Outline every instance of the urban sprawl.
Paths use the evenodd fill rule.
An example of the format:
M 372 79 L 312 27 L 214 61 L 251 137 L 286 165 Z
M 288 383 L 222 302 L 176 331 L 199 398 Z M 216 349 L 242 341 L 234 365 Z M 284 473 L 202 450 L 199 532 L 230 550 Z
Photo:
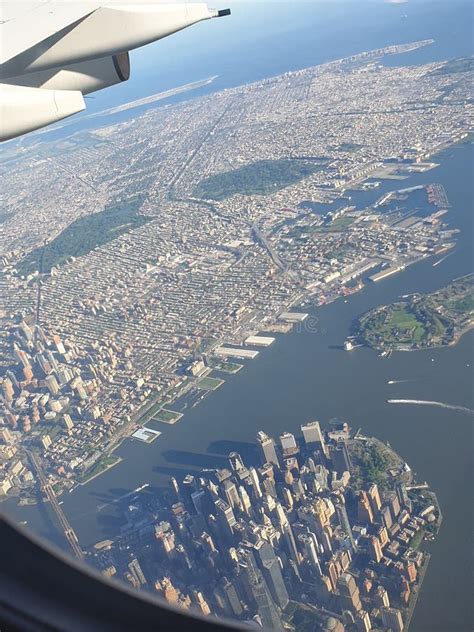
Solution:
M 26 149 L 21 144 L 7 150 L 1 167 L 1 260 L 0 494 L 19 496 L 22 503 L 33 501 L 37 468 L 41 469 L 54 493 L 61 494 L 114 464 L 113 448 L 131 435 L 148 442 L 160 434 L 140 427 L 150 419 L 160 420 L 168 433 L 181 415 L 168 408 L 178 396 L 207 393 L 221 384 L 222 372 L 240 369 L 230 358 L 250 358 L 273 339 L 263 333 L 283 331 L 305 316 L 291 310 L 303 304 L 320 305 L 357 290 L 368 274 L 375 282 L 423 258 L 452 248 L 457 232 L 443 223 L 450 206 L 442 188 L 433 183 L 424 188 L 428 211 L 417 214 L 404 207 L 405 200 L 421 192 L 404 191 L 398 181 L 413 173 L 431 170 L 435 154 L 470 135 L 472 115 L 472 73 L 469 64 L 442 62 L 418 66 L 384 67 L 383 57 L 431 44 L 427 41 L 379 50 L 146 111 L 138 116 L 51 142 L 38 140 Z M 352 204 L 351 195 L 376 189 L 393 179 L 393 191 L 365 209 Z

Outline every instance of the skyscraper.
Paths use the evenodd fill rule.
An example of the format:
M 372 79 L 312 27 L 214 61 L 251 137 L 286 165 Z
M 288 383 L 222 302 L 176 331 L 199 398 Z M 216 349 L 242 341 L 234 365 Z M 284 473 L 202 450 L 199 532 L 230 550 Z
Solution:
M 400 513 L 401 508 L 400 506 L 400 502 L 397 493 L 393 492 L 388 495 L 388 504 L 394 521 L 396 520 Z
M 204 598 L 202 592 L 195 590 L 194 589 L 193 594 L 194 600 L 201 614 L 205 615 L 209 615 L 211 611 L 207 602 Z
M 224 492 L 228 503 L 233 509 L 241 509 L 241 501 L 238 493 L 237 488 L 234 482 L 230 480 L 225 480 L 223 483 Z
M 354 578 L 351 574 L 346 572 L 340 576 L 337 582 L 341 604 L 341 608 L 345 608 L 356 611 L 361 610 L 362 606 L 360 599 L 359 590 Z
M 203 504 L 205 500 L 206 496 L 206 494 L 205 490 L 201 489 L 201 490 L 193 492 L 191 495 L 191 500 L 196 511 L 196 513 L 202 513 L 203 509 Z
M 29 325 L 24 321 L 23 320 L 20 324 L 20 328 L 28 342 L 32 342 L 33 340 L 33 332 Z
M 216 517 L 219 524 L 223 532 L 227 537 L 228 540 L 232 538 L 233 534 L 233 528 L 236 524 L 236 520 L 232 509 L 226 502 L 221 499 L 217 499 L 214 503 L 216 510 Z
M 134 558 L 129 562 L 128 567 L 130 572 L 136 579 L 141 586 L 147 583 L 144 575 L 140 565 L 137 559 Z
M 14 388 L 12 382 L 9 378 L 4 378 L 2 385 L 3 396 L 5 400 L 7 403 L 11 403 L 14 397 Z
M 241 470 L 246 469 L 242 460 L 241 456 L 236 452 L 231 452 L 229 455 L 229 460 L 232 470 L 237 472 L 237 471 Z
M 292 492 L 286 486 L 283 490 L 282 494 L 286 504 L 287 510 L 291 510 L 294 504 L 294 500 Z
M 179 596 L 178 592 L 172 583 L 170 577 L 165 577 L 161 582 L 161 588 L 163 592 L 163 595 L 167 602 L 174 604 L 178 602 Z
M 251 467 L 249 471 L 250 473 L 250 480 L 254 497 L 258 499 L 262 497 L 262 493 L 260 485 L 260 480 L 257 472 L 255 468 Z
M 324 490 L 328 489 L 328 482 L 329 472 L 324 465 L 318 464 L 315 467 L 315 478 L 318 483 L 321 487 Z
M 5 377 L 9 379 L 12 383 L 15 388 L 19 388 L 20 386 L 20 384 L 17 378 L 14 373 L 10 370 L 6 370 L 5 375 Z
M 283 527 L 283 535 L 287 550 L 290 557 L 293 562 L 298 566 L 300 562 L 300 555 L 297 548 L 295 539 L 293 531 L 291 526 L 288 521 Z
M 317 547 L 317 540 L 315 534 L 311 533 L 303 533 L 298 536 L 298 539 L 302 544 L 304 548 L 304 552 L 305 558 L 308 562 L 313 572 L 316 577 L 321 577 L 322 573 L 320 564 L 319 559 Z
M 280 630 L 282 626 L 280 618 L 268 587 L 256 563 L 255 558 L 251 550 L 247 548 L 241 548 L 238 550 L 239 564 L 243 571 L 245 579 L 257 606 L 257 610 L 262 622 L 264 628 Z
M 377 532 L 377 536 L 378 538 L 382 549 L 388 544 L 389 540 L 388 532 L 385 526 L 382 526 L 378 528 Z
M 399 500 L 400 505 L 406 509 L 411 513 L 412 509 L 412 503 L 409 498 L 407 489 L 405 484 L 402 482 L 397 485 L 396 490 L 397 496 Z
M 30 364 L 30 360 L 28 355 L 15 343 L 14 343 L 13 347 L 15 355 L 24 367 L 28 366 Z
M 376 515 L 380 510 L 382 505 L 379 492 L 378 487 L 374 482 L 368 489 L 368 494 L 373 514 Z
M 274 440 L 262 431 L 257 432 L 257 438 L 260 446 L 263 458 L 263 463 L 272 463 L 279 467 L 280 467 L 279 462 L 276 451 Z
M 373 514 L 367 492 L 361 491 L 357 493 L 358 499 L 358 505 L 357 509 L 358 515 L 358 521 L 364 524 L 373 523 Z
M 243 609 L 236 589 L 232 583 L 224 576 L 222 585 L 222 589 L 229 603 L 230 607 L 232 611 L 235 616 L 239 616 L 243 613 Z
M 285 456 L 291 456 L 295 454 L 299 450 L 296 441 L 295 436 L 288 432 L 284 432 L 280 437 L 280 441 L 284 457 Z
M 352 548 L 354 551 L 356 548 L 356 546 L 353 535 L 350 525 L 345 504 L 345 503 L 341 497 L 335 505 L 336 511 L 339 521 L 341 527 L 348 538 Z
M 329 451 L 326 444 L 325 440 L 318 421 L 313 421 L 303 425 L 301 427 L 305 443 L 308 448 L 313 451 L 319 449 L 323 453 L 325 457 L 329 457 Z
M 289 604 L 289 598 L 279 563 L 276 557 L 274 559 L 263 561 L 263 575 L 272 595 L 274 601 L 282 610 Z
M 382 560 L 383 555 L 379 540 L 376 536 L 371 536 L 369 539 L 369 550 L 371 559 L 378 563 Z
M 385 627 L 393 632 L 403 632 L 404 625 L 402 617 L 400 610 L 393 608 L 387 607 L 383 607 L 380 609 L 382 616 L 382 620 Z
M 384 607 L 388 607 L 390 606 L 390 602 L 388 594 L 386 589 L 381 585 L 379 585 L 376 590 L 374 598 L 375 602 L 378 606 Z
M 269 478 L 265 478 L 263 482 L 263 485 L 265 493 L 271 496 L 276 499 L 277 497 L 277 493 L 275 484 L 274 480 Z
M 381 509 L 382 522 L 386 529 L 389 530 L 393 523 L 393 521 L 391 513 L 390 508 L 388 505 L 384 505 Z
M 59 392 L 59 385 L 55 376 L 53 375 L 49 375 L 45 378 L 45 382 L 49 390 L 52 395 L 57 395 Z
M 241 485 L 240 487 L 239 485 L 238 491 L 240 498 L 240 506 L 243 511 L 248 514 L 250 514 L 251 510 L 251 506 L 252 506 L 250 498 L 245 487 Z
M 370 617 L 368 612 L 364 610 L 360 610 L 357 614 L 355 618 L 356 625 L 358 632 L 370 632 L 372 628 Z

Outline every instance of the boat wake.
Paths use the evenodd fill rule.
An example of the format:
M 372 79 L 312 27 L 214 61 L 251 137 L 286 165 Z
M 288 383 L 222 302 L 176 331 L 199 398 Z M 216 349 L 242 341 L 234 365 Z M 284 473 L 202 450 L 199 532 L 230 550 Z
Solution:
M 433 263 L 433 267 L 435 267 L 442 263 L 443 262 L 453 254 L 455 253 L 451 252 L 440 259 Z
M 407 404 L 418 405 L 433 406 L 455 411 L 462 412 L 472 415 L 474 415 L 474 410 L 467 407 L 456 405 L 449 404 L 441 402 L 425 400 L 396 399 L 388 399 L 387 402 L 391 404 Z
M 131 491 L 107 502 L 97 505 L 95 509 L 78 515 L 74 519 L 81 519 L 87 516 L 95 513 L 99 513 L 105 509 L 114 505 L 128 498 L 133 496 L 149 487 L 149 483 L 146 483 Z
M 392 385 L 398 384 L 405 383 L 413 382 L 415 380 L 402 379 L 404 380 L 389 380 L 387 383 L 387 384 Z

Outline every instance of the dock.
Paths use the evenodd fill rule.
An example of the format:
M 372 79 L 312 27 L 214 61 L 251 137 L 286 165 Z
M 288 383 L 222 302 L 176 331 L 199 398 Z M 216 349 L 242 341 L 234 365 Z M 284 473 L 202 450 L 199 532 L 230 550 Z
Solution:
M 298 312 L 284 312 L 280 314 L 279 319 L 285 322 L 295 323 L 299 323 L 304 321 L 308 317 L 308 313 Z
M 150 443 L 156 439 L 157 437 L 161 435 L 161 432 L 146 427 L 142 427 L 135 431 L 131 436 L 134 438 L 146 443 Z
M 398 266 L 392 266 L 385 269 L 380 272 L 375 274 L 368 277 L 370 281 L 375 282 L 382 280 L 387 277 L 402 271 L 406 267 L 403 265 Z
M 251 345 L 259 347 L 267 347 L 275 342 L 275 338 L 268 336 L 249 336 L 245 341 L 245 345 Z
M 260 353 L 255 350 L 238 348 L 224 347 L 222 346 L 215 349 L 214 354 L 220 357 L 228 357 L 246 359 L 254 359 Z

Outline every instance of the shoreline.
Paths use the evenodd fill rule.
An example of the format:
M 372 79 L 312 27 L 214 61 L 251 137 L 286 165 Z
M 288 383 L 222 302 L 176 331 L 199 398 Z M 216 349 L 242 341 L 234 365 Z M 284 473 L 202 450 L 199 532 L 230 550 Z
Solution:
M 406 352 L 410 353 L 412 352 L 427 351 L 431 349 L 439 349 L 455 347 L 460 341 L 462 337 L 470 331 L 474 329 L 474 321 L 461 330 L 452 341 L 446 344 L 435 344 L 424 347 L 416 347 L 408 348 L 408 346 L 400 345 L 405 348 L 399 348 L 390 346 L 388 350 L 382 347 L 376 347 L 362 341 L 360 346 L 362 346 L 376 352 L 382 352 L 387 350 L 393 352 L 398 352 L 402 353 Z
M 145 412 L 140 414 L 141 410 L 136 412 L 138 419 L 133 419 L 122 428 L 123 435 L 117 438 L 117 442 L 113 444 L 113 437 L 111 443 L 114 445 L 105 451 L 111 454 L 123 444 L 126 439 L 130 439 L 134 429 L 141 427 L 152 420 L 148 415 L 149 411 L 158 404 L 157 398 L 144 405 Z M 316 310 L 334 303 L 339 299 L 345 299 L 346 297 L 342 292 L 336 296 L 330 297 L 321 305 L 317 300 L 315 293 L 305 296 L 301 294 L 285 308 L 289 311 L 301 308 L 302 303 L 312 310 Z M 174 402 L 189 393 L 193 388 L 193 383 L 188 382 L 179 385 L 178 390 L 171 398 L 168 398 L 169 391 L 161 395 L 163 399 L 160 407 L 157 412 L 162 408 L 172 406 Z M 432 155 L 438 155 L 450 149 L 456 150 L 464 145 L 472 145 L 472 140 L 464 138 L 457 139 L 450 144 L 439 149 Z M 439 345 L 417 349 L 405 349 L 404 351 L 420 351 L 430 349 L 455 347 L 466 332 L 474 328 L 474 323 L 467 330 L 462 332 L 456 340 L 447 345 Z M 427 256 L 425 255 L 409 263 L 404 270 L 414 267 L 418 264 L 438 256 L 434 253 Z M 76 486 L 80 484 L 82 486 L 98 477 L 110 468 L 106 468 L 89 479 L 81 483 L 75 482 Z M 473 273 L 468 273 L 450 280 L 450 284 L 469 275 Z M 365 288 L 363 284 L 360 288 L 356 288 L 351 294 L 358 294 Z M 281 332 L 285 334 L 292 332 L 296 328 L 294 323 L 289 330 Z M 206 398 L 215 391 L 203 391 L 203 396 Z M 364 343 L 367 348 L 377 351 L 378 349 Z M 67 490 L 59 492 L 57 497 L 62 497 Z M 191 406 L 193 408 L 201 402 L 201 398 Z M 370 180 L 373 174 L 369 174 L 363 181 Z M 207 353 L 220 344 L 216 342 Z M 360 279 L 367 278 L 368 273 L 361 276 Z M 278 320 L 276 315 L 273 323 L 278 324 Z M 390 349 L 390 351 L 403 351 L 397 349 Z M 159 421 L 159 423 L 164 423 L 169 426 L 174 425 Z M 264 329 L 273 326 L 267 324 Z M 355 315 L 353 321 L 360 317 Z M 172 391 L 177 387 L 173 387 L 169 390 Z M 416 174 L 409 174 L 410 177 Z M 346 333 L 350 335 L 350 330 Z M 245 368 L 245 364 L 241 366 Z M 184 412 L 181 416 L 185 416 Z M 7 495 L 4 499 L 8 499 Z
M 93 130 L 97 128 L 96 119 L 100 119 L 108 110 L 113 110 L 112 116 L 126 112 L 130 109 L 149 106 L 150 109 L 172 106 L 176 103 L 190 101 L 215 94 L 221 91 L 235 90 L 258 84 L 264 81 L 271 81 L 283 76 L 312 69 L 319 69 L 323 72 L 332 66 L 336 67 L 345 62 L 356 63 L 358 59 L 364 60 L 364 55 L 373 55 L 373 61 L 378 60 L 382 63 L 385 58 L 392 58 L 402 55 L 413 53 L 422 48 L 435 44 L 436 40 L 429 38 L 406 43 L 388 44 L 378 48 L 360 51 L 343 57 L 339 57 L 313 64 L 299 66 L 295 69 L 278 72 L 248 81 L 241 82 L 228 86 L 215 88 L 202 95 L 195 96 L 186 94 L 196 89 L 212 87 L 216 80 L 221 78 L 222 74 L 212 75 L 205 79 L 194 81 L 189 81 L 179 86 L 173 86 L 153 95 L 148 95 L 129 102 L 116 104 L 98 112 L 93 112 L 78 119 L 64 122 L 51 130 L 45 129 L 33 132 L 31 136 L 44 137 L 48 143 L 48 134 L 54 134 L 63 130 L 67 131 L 68 127 L 80 126 L 74 133 Z M 157 100 L 127 108 L 128 103 L 146 100 L 162 94 L 168 95 Z M 184 100 L 161 104 L 160 101 L 183 96 Z M 396 48 L 404 49 L 390 52 L 382 52 Z M 442 64 L 449 60 L 431 62 Z M 193 84 L 205 83 L 194 88 Z M 190 86 L 192 87 L 185 90 L 181 88 Z
M 93 480 L 114 467 L 124 460 L 123 459 L 122 457 L 117 457 L 117 459 L 112 463 L 106 466 L 101 470 L 89 478 L 81 482 L 77 482 L 77 485 L 85 485 L 89 483 Z M 72 492 L 75 488 L 73 487 L 68 493 Z M 63 492 L 61 495 L 65 494 Z

